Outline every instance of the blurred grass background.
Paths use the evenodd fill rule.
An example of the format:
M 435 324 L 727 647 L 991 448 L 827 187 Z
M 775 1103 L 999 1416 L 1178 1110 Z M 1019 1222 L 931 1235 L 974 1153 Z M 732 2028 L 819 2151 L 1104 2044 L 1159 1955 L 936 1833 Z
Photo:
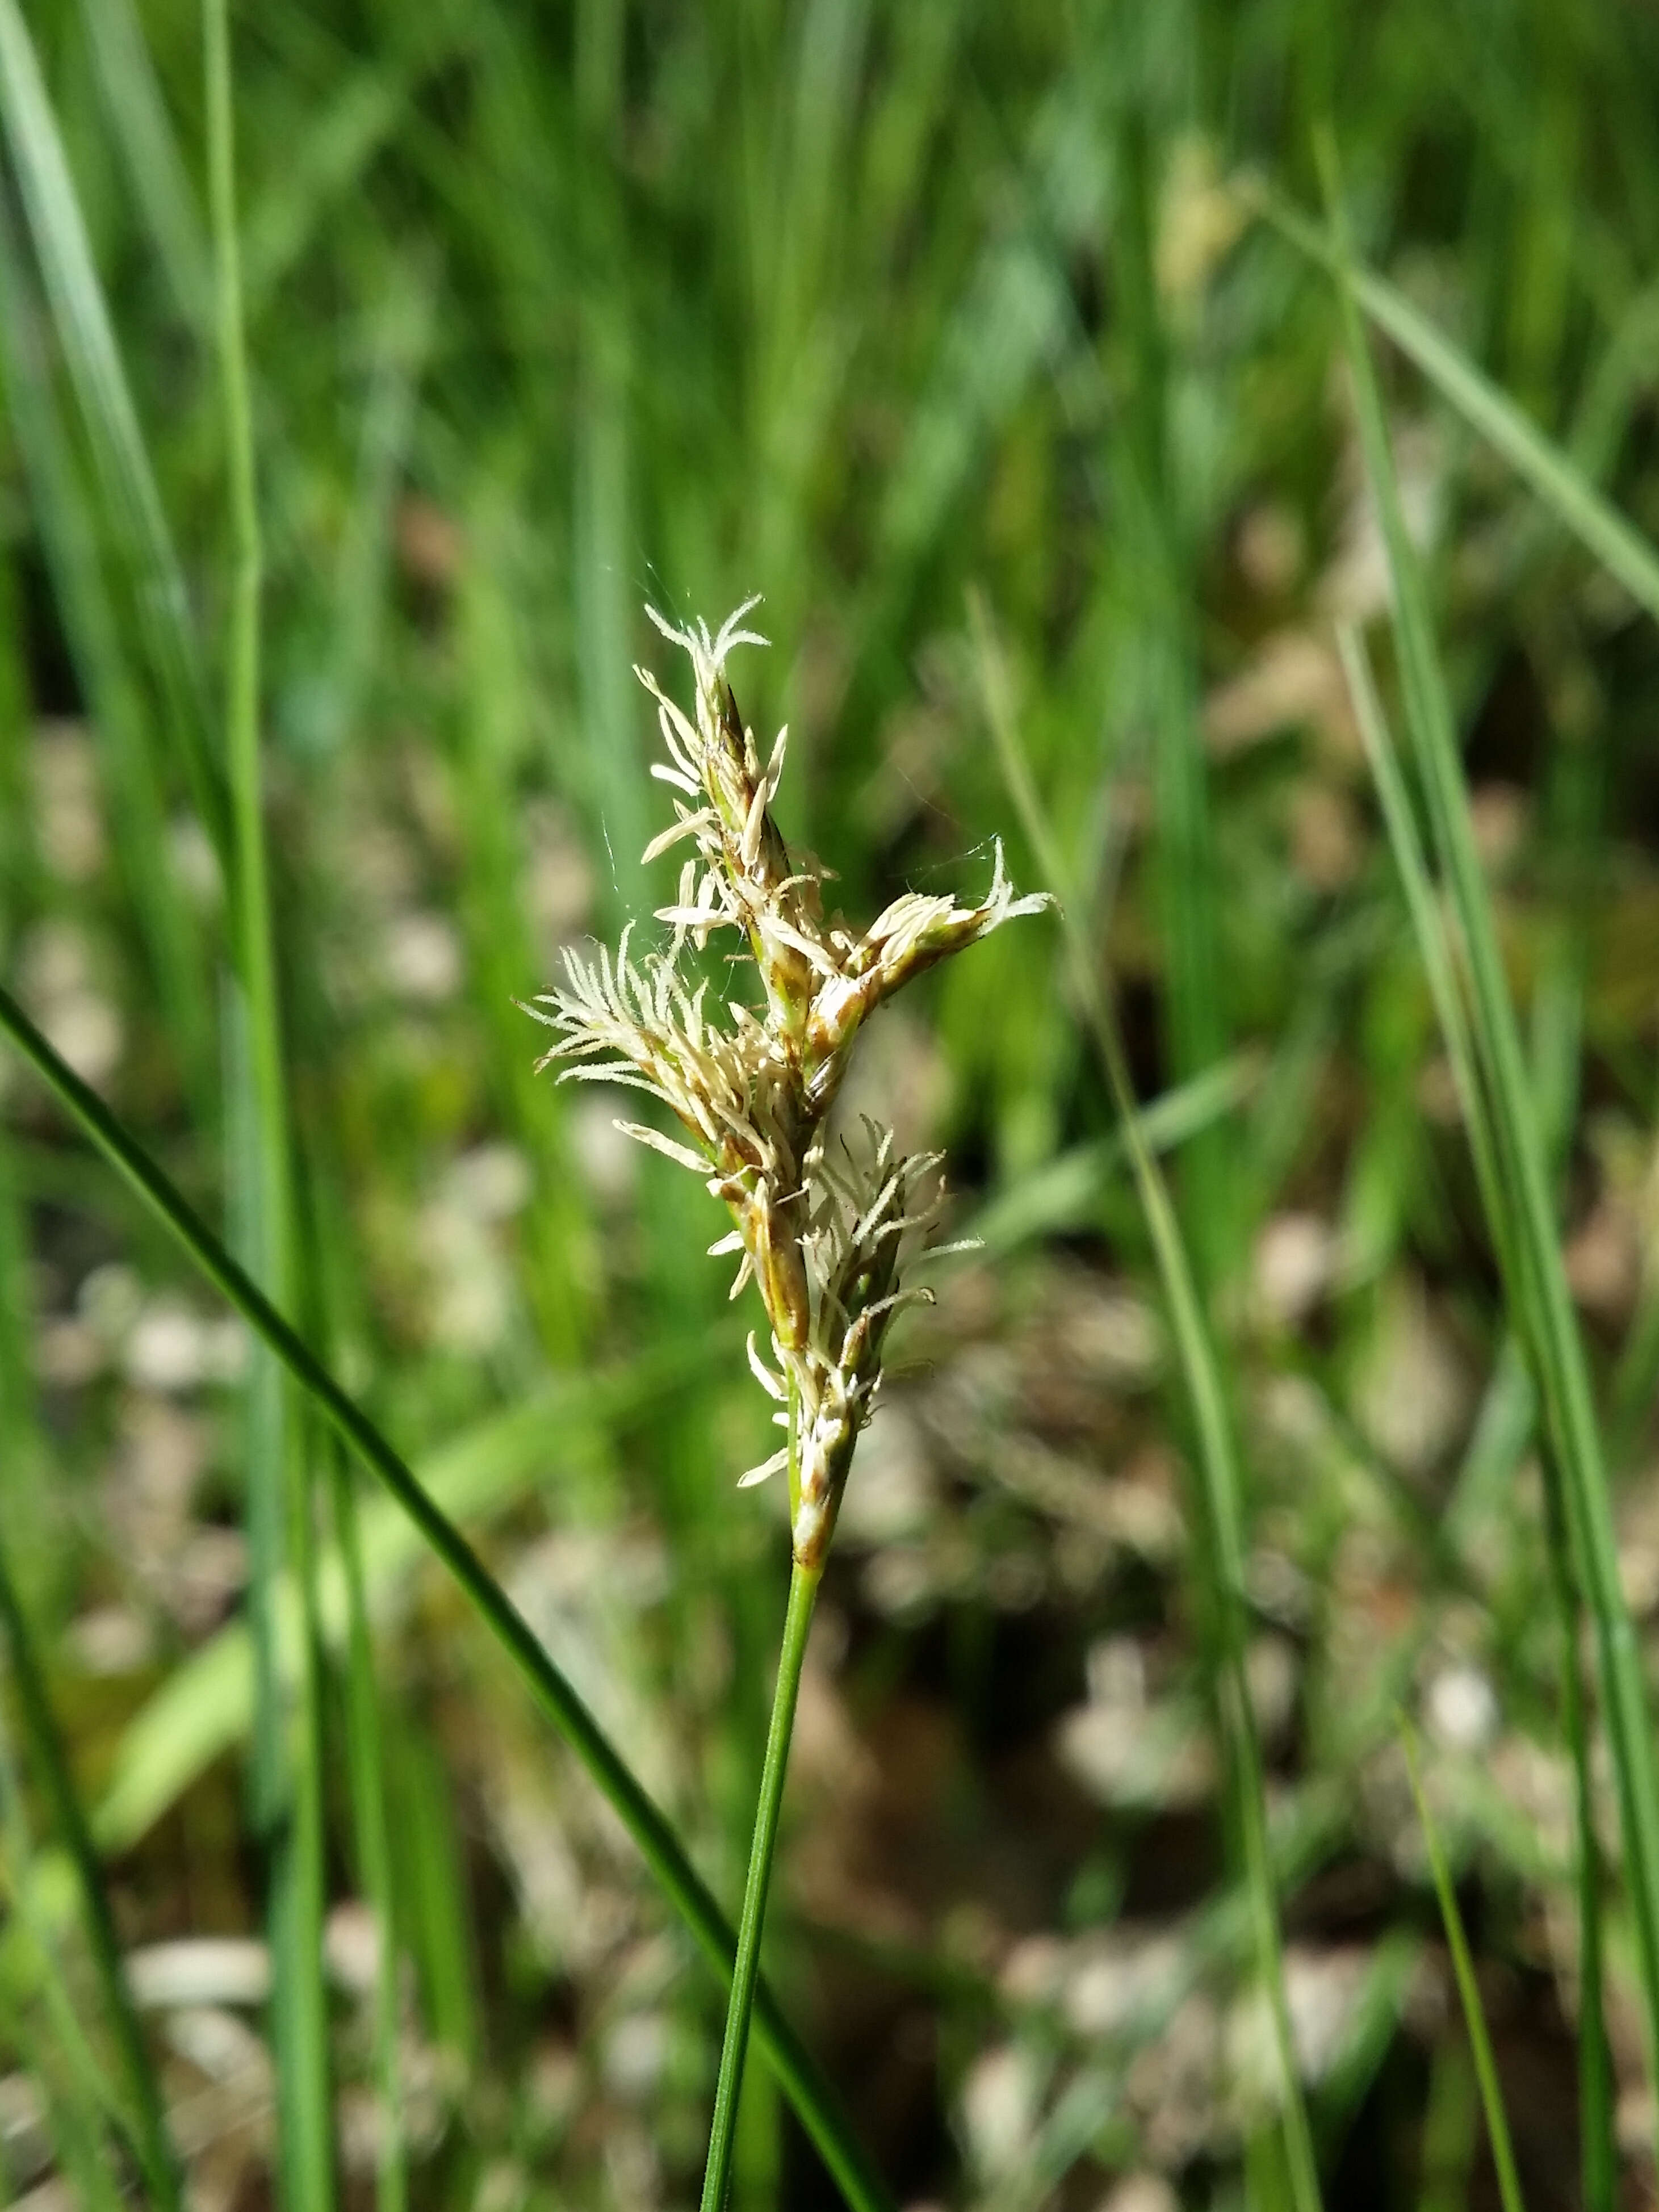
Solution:
M 1284 1897 L 1287 1994 L 1329 2204 L 1497 2202 L 1475 2080 L 1396 1724 L 1417 1717 L 1534 2209 L 1581 2202 L 1574 1791 L 1529 1391 L 1333 635 L 1337 620 L 1378 628 L 1389 587 L 1329 278 L 1250 214 L 1230 181 L 1248 167 L 1316 204 L 1312 136 L 1328 110 L 1360 250 L 1643 530 L 1659 529 L 1659 32 L 1649 11 L 1462 0 L 1385 9 L 444 0 L 426 9 L 270 1 L 234 22 L 233 84 L 257 491 L 264 552 L 262 700 L 299 1297 L 311 1335 L 464 1524 L 732 1901 L 747 1842 L 787 1547 L 778 1499 L 736 1494 L 763 1406 L 722 1270 L 701 1256 L 724 1224 L 690 1181 L 611 1130 L 615 1103 L 532 1074 L 538 1039 L 512 1001 L 662 893 L 635 857 L 661 817 L 631 660 L 657 653 L 641 603 L 716 620 L 752 588 L 775 641 L 735 667 L 746 717 L 792 725 L 784 823 L 839 870 L 848 912 L 911 887 L 979 889 L 1002 831 L 1032 881 L 986 727 L 965 595 L 975 587 L 1172 1176 L 1243 1433 L 1253 1692 Z M 985 1251 L 904 1327 L 884 1409 L 860 1449 L 802 1701 L 771 1970 L 902 2203 L 1163 2212 L 1260 2194 L 1252 2153 L 1272 2081 L 1229 1864 L 1182 1470 L 1188 1448 L 1143 1224 L 1103 1082 L 1067 1005 L 1056 932 L 1002 933 L 872 1026 L 857 1099 L 949 1151 L 960 1223 Z M 189 0 L 0 3 L 0 957 L 36 1020 L 215 1221 L 251 1237 L 247 1043 L 227 967 L 234 930 L 216 840 L 233 573 L 228 451 L 216 368 L 201 21 Z M 322 1553 L 316 1678 L 325 2027 L 342 2200 L 374 2202 L 388 2010 L 420 2206 L 678 2206 L 693 2200 L 719 2031 L 716 1995 L 629 1845 L 382 1503 L 301 1431 Z M 76 1771 L 194 2202 L 260 2206 L 273 2192 L 276 2061 L 246 1531 L 262 1450 L 240 1332 L 19 1069 L 6 1072 L 0 1157 L 0 1524 Z M 1404 506 L 1424 557 L 1613 1469 L 1626 1596 L 1650 1650 L 1659 1614 L 1659 656 L 1649 619 L 1415 374 L 1379 355 Z M 0 2177 L 15 2201 L 121 2202 L 111 2046 L 51 1797 L 9 1697 L 0 1734 Z M 1650 2090 L 1611 1788 L 1592 1747 L 1605 1853 L 1619 2202 L 1656 2196 Z M 766 2075 L 750 2069 L 736 2201 L 744 2209 L 836 2200 Z M 358 1553 L 373 1654 L 347 1634 Z

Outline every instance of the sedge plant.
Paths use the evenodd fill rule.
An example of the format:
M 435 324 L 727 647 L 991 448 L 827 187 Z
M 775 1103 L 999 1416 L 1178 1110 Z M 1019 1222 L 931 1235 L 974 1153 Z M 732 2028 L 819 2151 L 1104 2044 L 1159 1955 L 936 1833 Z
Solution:
M 997 846 L 991 887 L 982 903 L 963 906 L 949 895 L 902 894 L 861 934 L 823 911 L 823 867 L 787 845 L 772 814 L 787 747 L 783 730 L 764 763 L 725 673 L 734 647 L 766 641 L 743 627 L 752 598 L 711 633 L 650 618 L 691 659 L 696 701 L 688 716 L 642 668 L 635 672 L 655 700 L 667 758 L 651 771 L 672 791 L 675 821 L 645 848 L 646 864 L 688 842 L 676 900 L 655 915 L 673 932 L 667 949 L 630 956 L 631 924 L 615 954 L 565 954 L 565 981 L 527 1009 L 558 1032 L 541 1065 L 562 1060 L 564 1077 L 614 1082 L 646 1091 L 672 1110 L 690 1143 L 641 1123 L 618 1122 L 623 1132 L 697 1175 L 728 1209 L 733 1226 L 708 1250 L 738 1257 L 732 1297 L 753 1280 L 765 1312 L 767 1352 L 749 1334 L 749 1361 L 786 1441 L 738 1479 L 742 1488 L 787 1472 L 792 1544 L 788 1601 L 741 1915 L 702 2192 L 702 2212 L 716 2212 L 725 2201 L 789 1745 L 810 1626 L 856 1442 L 877 1401 L 886 1334 L 897 1311 L 930 1292 L 903 1279 L 902 1254 L 928 1232 L 939 1212 L 939 1153 L 898 1155 L 893 1132 L 866 1117 L 850 1139 L 832 1132 L 831 1115 L 865 1019 L 913 978 L 1013 917 L 1046 907 L 1047 896 L 1015 896 Z M 759 980 L 759 1004 L 732 999 L 717 1016 L 708 981 L 690 977 L 683 956 L 730 932 Z

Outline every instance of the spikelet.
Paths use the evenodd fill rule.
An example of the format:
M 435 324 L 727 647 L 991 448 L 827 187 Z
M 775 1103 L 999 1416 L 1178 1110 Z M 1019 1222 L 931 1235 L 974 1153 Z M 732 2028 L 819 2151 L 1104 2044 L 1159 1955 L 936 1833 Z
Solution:
M 951 896 L 903 894 L 861 935 L 823 915 L 821 866 L 790 851 L 771 814 L 787 750 L 781 731 L 763 761 L 726 676 L 726 659 L 736 646 L 766 642 L 743 623 L 758 601 L 750 599 L 712 636 L 702 623 L 679 629 L 647 607 L 653 624 L 690 658 L 695 699 L 688 715 L 643 668 L 635 672 L 656 702 L 665 757 L 650 772 L 672 792 L 675 820 L 646 848 L 647 863 L 689 844 L 674 900 L 655 914 L 672 932 L 668 950 L 630 958 L 631 924 L 615 954 L 564 955 L 564 981 L 526 1008 L 556 1036 L 538 1066 L 561 1062 L 560 1079 L 612 1081 L 647 1091 L 674 1115 L 689 1143 L 637 1122 L 617 1122 L 625 1133 L 699 1174 L 730 1211 L 735 1227 L 709 1251 L 740 1255 L 732 1296 L 754 1279 L 765 1310 L 773 1368 L 749 1339 L 750 1364 L 789 1440 L 738 1480 L 745 1487 L 788 1469 L 794 1557 L 806 1569 L 822 1567 L 856 1440 L 878 1398 L 884 1336 L 896 1312 L 930 1293 L 902 1283 L 903 1248 L 928 1235 L 940 1207 L 937 1154 L 895 1158 L 893 1133 L 866 1120 L 856 1144 L 826 1144 L 824 1130 L 863 1020 L 913 977 L 1016 916 L 1040 911 L 1047 896 L 1016 896 L 996 844 L 991 886 L 982 902 L 964 907 Z M 707 984 L 690 985 L 678 966 L 688 939 L 700 948 L 732 931 L 760 975 L 765 1006 L 709 1008 Z

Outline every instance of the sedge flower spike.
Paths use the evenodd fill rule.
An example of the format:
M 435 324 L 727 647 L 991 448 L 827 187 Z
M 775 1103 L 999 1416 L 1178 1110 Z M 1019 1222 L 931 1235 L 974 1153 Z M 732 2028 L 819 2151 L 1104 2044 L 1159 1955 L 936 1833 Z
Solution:
M 753 1279 L 766 1311 L 770 1362 L 750 1339 L 750 1362 L 791 1442 L 740 1479 L 744 1486 L 788 1469 L 794 1559 L 808 1571 L 822 1567 L 858 1433 L 874 1407 L 885 1333 L 896 1310 L 929 1293 L 902 1284 L 902 1246 L 932 1227 L 939 1206 L 936 1153 L 896 1158 L 892 1133 L 866 1120 L 856 1140 L 829 1142 L 827 1124 L 863 1021 L 910 979 L 1012 918 L 1047 906 L 1047 896 L 1015 896 L 997 844 L 990 889 L 979 905 L 907 892 L 860 934 L 823 911 L 822 866 L 787 846 L 771 814 L 786 757 L 787 731 L 781 731 L 765 760 L 739 713 L 725 665 L 734 647 L 767 642 L 743 623 L 758 601 L 751 598 L 712 635 L 702 623 L 678 629 L 647 607 L 653 625 L 690 659 L 695 697 L 688 715 L 643 668 L 635 672 L 655 701 L 665 756 L 650 772 L 671 791 L 675 819 L 646 849 L 647 863 L 685 846 L 676 898 L 655 915 L 672 933 L 666 948 L 631 954 L 632 924 L 615 953 L 563 954 L 564 981 L 526 1009 L 558 1034 L 539 1066 L 562 1061 L 562 1079 L 616 1081 L 648 1092 L 676 1116 L 684 1140 L 633 1121 L 617 1127 L 700 1176 L 730 1210 L 735 1227 L 709 1249 L 738 1256 L 733 1297 Z M 759 975 L 762 1005 L 710 1005 L 708 983 L 690 981 L 680 965 L 685 946 L 729 931 Z

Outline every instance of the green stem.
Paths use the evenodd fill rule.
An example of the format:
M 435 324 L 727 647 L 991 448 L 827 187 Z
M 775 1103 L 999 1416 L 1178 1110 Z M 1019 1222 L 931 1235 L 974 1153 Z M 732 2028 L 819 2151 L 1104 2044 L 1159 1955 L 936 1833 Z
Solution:
M 622 1820 L 652 1873 L 722 1982 L 732 1977 L 734 1933 L 659 1808 L 644 1790 L 573 1686 L 454 1523 L 438 1507 L 399 1454 L 192 1209 L 167 1176 L 84 1081 L 70 1070 L 9 993 L 0 987 L 0 1025 L 86 1134 L 312 1398 L 342 1439 L 405 1512 Z M 753 2004 L 755 2030 L 811 2140 L 854 2212 L 890 2212 L 891 2203 L 817 2067 L 762 1982 Z
M 1486 2120 L 1503 2212 L 1523 2212 L 1517 2172 L 1494 2058 L 1474 1968 L 1449 1870 L 1424 1792 L 1416 1737 L 1409 1721 L 1402 1713 L 1399 1727 L 1412 1790 L 1421 1826 L 1463 2011 Z
M 407 2212 L 409 2196 L 405 2117 L 399 2052 L 399 1966 L 384 1742 L 370 1636 L 366 1580 L 352 1470 L 337 1440 L 329 1441 L 329 1462 L 337 1538 L 346 1586 L 348 1626 L 348 1723 L 352 1741 L 351 1780 L 362 1887 L 377 1916 L 379 1936 L 374 2008 L 374 2063 L 380 2107 L 380 2132 L 376 2169 L 376 2212 Z
M 235 1055 L 241 1155 L 252 1268 L 282 1304 L 292 1302 L 295 1277 L 292 1137 L 289 1120 L 276 951 L 270 895 L 260 748 L 262 548 L 256 485 L 235 185 L 235 149 L 228 0 L 203 0 L 205 107 L 218 353 L 226 453 L 231 553 L 224 714 L 234 861 L 230 910 L 246 1012 L 246 1052 Z M 270 1644 L 259 1672 L 264 1759 L 256 1792 L 270 1850 L 268 1906 L 272 1942 L 281 2200 L 298 2212 L 326 2212 L 335 2201 L 327 2007 L 321 1963 L 325 1891 L 321 1699 L 312 1486 L 301 1406 L 268 1351 L 258 1350 L 250 1378 L 249 1523 L 262 1634 L 272 1637 L 271 1597 L 284 1544 L 301 1595 L 301 1629 L 295 1727 L 286 1729 Z
M 1338 625 L 1339 650 L 1461 1102 L 1476 1177 L 1511 1311 L 1524 1316 L 1536 1294 L 1526 1249 L 1510 1234 L 1494 1135 L 1449 941 L 1407 792 L 1363 642 L 1352 626 Z M 1580 1590 L 1574 1563 L 1573 1504 L 1565 1468 L 1553 1444 L 1541 1452 L 1547 1562 L 1561 1638 L 1564 1722 L 1574 1771 L 1581 1941 L 1579 2070 L 1585 2204 L 1591 2212 L 1601 2212 L 1612 2201 L 1616 2157 L 1613 2143 L 1610 2064 L 1604 2019 L 1600 1867 L 1589 1765 L 1589 1722 L 1579 1672 Z
M 1595 1831 L 1589 1729 L 1579 1661 L 1580 1601 L 1571 1576 L 1565 1532 L 1562 1528 L 1561 1477 L 1553 1468 L 1545 1486 L 1546 1507 L 1552 1526 L 1547 1555 L 1560 1628 L 1564 1719 L 1573 1771 L 1577 1850 L 1577 1881 L 1580 1936 L 1578 2061 L 1582 2189 L 1586 2212 L 1612 2212 L 1617 2192 L 1618 2157 L 1614 2118 L 1615 2091 L 1606 2021 L 1600 1848 Z
M 821 1571 L 794 1562 L 792 1570 L 787 1607 L 738 1932 L 738 1946 L 724 2037 L 700 2212 L 722 2212 L 729 2183 L 750 2021 L 757 1978 L 765 1908 L 776 1843 L 780 1810 L 803 1665 Z
M 27 1733 L 35 1753 L 55 1819 L 80 1881 L 93 1958 L 120 2053 L 136 2116 L 136 2148 L 153 2203 L 162 2212 L 177 2212 L 181 2203 L 179 2169 L 167 2127 L 161 2096 L 125 1975 L 118 1937 L 102 1872 L 33 1646 L 33 1638 L 3 1552 L 0 1549 L 0 1625 L 3 1626 Z

